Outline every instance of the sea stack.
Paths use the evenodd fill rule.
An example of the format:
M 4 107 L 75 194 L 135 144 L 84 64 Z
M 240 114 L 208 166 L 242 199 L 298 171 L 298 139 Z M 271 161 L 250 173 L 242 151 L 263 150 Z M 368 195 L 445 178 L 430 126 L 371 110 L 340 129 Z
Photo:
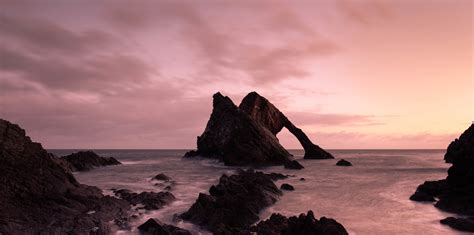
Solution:
M 103 196 L 100 189 L 78 183 L 69 170 L 61 165 L 57 159 L 44 150 L 41 144 L 33 142 L 20 127 L 5 120 L 0 119 L 0 184 L 2 188 L 0 192 L 0 234 L 100 234 L 106 234 L 110 232 L 109 222 L 113 220 L 119 221 L 126 216 L 130 207 L 126 201 L 108 196 Z
M 214 94 L 213 99 L 213 111 L 205 129 L 202 135 L 197 138 L 197 150 L 188 152 L 185 156 L 192 156 L 199 155 L 205 157 L 216 158 L 221 160 L 227 165 L 254 165 L 258 166 L 267 165 L 279 165 L 288 164 L 294 160 L 289 152 L 282 147 L 275 135 L 281 131 L 284 126 L 297 137 L 305 150 L 305 158 L 316 159 L 321 159 L 334 158 L 330 154 L 311 142 L 304 132 L 293 124 L 288 118 L 266 99 L 255 92 L 250 92 L 242 101 L 239 107 L 234 104 L 230 98 L 219 93 Z

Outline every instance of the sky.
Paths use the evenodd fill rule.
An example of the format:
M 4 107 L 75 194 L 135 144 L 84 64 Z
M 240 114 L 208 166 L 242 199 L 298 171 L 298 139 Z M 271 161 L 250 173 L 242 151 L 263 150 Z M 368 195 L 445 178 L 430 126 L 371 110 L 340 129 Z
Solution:
M 202 133 L 212 110 L 212 94 L 219 92 L 230 97 L 237 106 L 247 93 L 255 91 L 267 98 L 283 112 L 317 144 L 326 149 L 389 149 L 444 148 L 474 121 L 473 32 L 473 3 L 469 0 L 400 0 L 372 1 L 368 0 L 226 1 L 211 0 L 197 1 L 120 1 L 0 0 L 0 117 L 21 125 L 32 138 L 47 148 L 188 149 L 196 147 L 196 137 Z M 296 139 L 284 129 L 277 137 L 284 146 L 291 149 L 301 148 Z

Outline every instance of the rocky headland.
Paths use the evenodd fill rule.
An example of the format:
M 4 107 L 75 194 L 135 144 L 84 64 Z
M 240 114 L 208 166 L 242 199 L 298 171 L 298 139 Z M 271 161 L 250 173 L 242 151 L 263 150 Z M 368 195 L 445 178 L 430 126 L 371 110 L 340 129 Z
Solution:
M 255 92 L 250 92 L 242 101 L 238 107 L 234 104 L 230 98 L 219 93 L 214 94 L 213 99 L 213 111 L 205 129 L 202 135 L 197 138 L 197 149 L 187 153 L 184 157 L 200 156 L 220 159 L 227 165 L 234 165 L 238 166 L 247 165 L 261 166 L 268 165 L 285 165 L 293 169 L 302 169 L 301 164 L 295 164 L 292 156 L 279 142 L 276 135 L 285 127 L 299 140 L 305 151 L 305 158 L 314 159 L 322 159 L 333 158 L 332 155 L 311 142 L 311 141 L 303 131 L 295 126 L 288 118 L 266 99 Z
M 445 211 L 459 214 L 463 216 L 456 218 L 452 217 L 444 219 L 441 222 L 459 230 L 474 232 L 473 219 L 463 217 L 474 215 L 474 123 L 458 138 L 449 144 L 444 159 L 448 163 L 453 165 L 449 168 L 447 178 L 437 181 L 427 181 L 418 187 L 415 193 L 409 199 L 419 201 L 436 201 L 435 206 L 440 209 Z
M 120 221 L 127 220 L 130 206 L 128 202 L 117 198 L 103 195 L 100 189 L 78 183 L 69 170 L 62 165 L 39 144 L 31 141 L 22 128 L 5 120 L 0 119 L 0 184 L 2 188 L 0 192 L 0 233 L 5 234 L 107 234 L 111 233 L 110 221 Z
M 98 155 L 92 151 L 78 151 L 80 152 L 73 153 L 69 155 L 61 157 L 60 160 L 64 161 L 64 165 L 72 171 L 87 171 L 99 167 L 107 166 L 112 165 L 117 165 L 121 164 L 119 161 L 112 157 L 102 157 Z

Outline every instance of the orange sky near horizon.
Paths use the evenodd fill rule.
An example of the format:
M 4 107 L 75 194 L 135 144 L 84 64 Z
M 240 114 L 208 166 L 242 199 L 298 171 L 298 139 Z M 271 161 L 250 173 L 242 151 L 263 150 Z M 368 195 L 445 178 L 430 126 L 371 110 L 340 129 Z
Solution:
M 355 0 L 283 1 L 133 1 L 71 1 L 47 0 L 42 2 L 5 0 L 0 2 L 0 41 L 0 117 L 19 124 L 36 140 L 48 148 L 194 148 L 196 136 L 202 134 L 211 111 L 212 94 L 218 91 L 230 97 L 237 104 L 249 91 L 256 91 L 270 100 L 318 144 L 328 149 L 361 149 L 444 148 L 474 121 L 473 2 L 469 0 L 401 0 L 359 1 Z M 284 130 L 278 137 L 284 146 L 292 149 L 300 147 L 295 138 Z

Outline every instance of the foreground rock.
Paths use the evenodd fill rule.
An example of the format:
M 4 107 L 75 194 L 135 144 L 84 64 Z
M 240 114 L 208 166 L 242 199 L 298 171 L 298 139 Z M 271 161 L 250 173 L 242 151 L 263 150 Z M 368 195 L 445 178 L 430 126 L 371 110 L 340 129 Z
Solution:
M 150 218 L 152 219 L 147 220 L 144 224 L 140 225 L 138 228 L 141 234 L 152 235 L 191 235 L 191 234 L 188 230 L 182 229 L 178 227 L 166 224 L 164 224 L 160 221 L 157 219 Z
M 280 189 L 290 191 L 294 191 L 294 187 L 292 185 L 285 183 L 281 185 Z
M 344 159 L 339 160 L 336 164 L 338 166 L 352 166 L 352 164 L 348 161 Z
M 86 171 L 90 170 L 94 168 L 112 165 L 117 165 L 121 164 L 119 161 L 112 157 L 102 157 L 98 155 L 92 151 L 81 151 L 76 153 L 73 153 L 69 155 L 61 157 L 60 159 L 65 161 L 68 168 L 72 171 Z
M 276 135 L 284 126 L 296 136 L 305 150 L 305 158 L 320 159 L 333 158 L 330 154 L 311 142 L 301 129 L 298 128 L 270 102 L 255 92 L 251 92 L 245 97 L 239 107 L 234 104 L 229 97 L 225 97 L 219 93 L 214 94 L 213 99 L 213 110 L 204 132 L 197 140 L 197 150 L 193 150 L 186 153 L 184 157 L 200 156 L 221 159 L 226 165 L 254 165 L 258 166 L 267 165 L 281 165 L 293 161 L 292 155 L 280 145 Z
M 136 193 L 126 189 L 114 190 L 115 195 L 128 202 L 133 205 L 137 205 L 141 204 L 142 206 L 137 209 L 154 210 L 160 209 L 175 200 L 175 198 L 173 194 L 169 192 L 146 192 Z
M 214 233 L 221 234 L 225 233 L 230 234 L 237 234 L 248 230 L 252 224 L 259 220 L 259 212 L 263 209 L 275 203 L 282 193 L 268 176 L 261 172 L 256 172 L 252 170 L 240 171 L 236 174 L 231 176 L 223 175 L 216 186 L 212 186 L 209 191 L 210 195 L 200 193 L 196 201 L 187 212 L 181 215 L 181 218 L 203 227 Z
M 98 188 L 79 184 L 71 173 L 57 162 L 59 161 L 46 152 L 39 143 L 34 143 L 19 126 L 0 119 L 0 184 L 2 188 L 0 192 L 0 233 L 5 234 L 109 234 L 111 229 L 108 221 L 125 221 L 128 217 L 129 203 L 123 200 L 107 196 L 103 196 Z
M 276 234 L 287 235 L 297 234 L 320 235 L 346 235 L 348 234 L 344 227 L 339 223 L 333 219 L 322 217 L 319 220 L 315 219 L 314 215 L 312 211 L 308 211 L 306 215 L 302 214 L 297 217 L 293 216 L 289 218 L 283 216 L 279 214 L 272 214 L 270 218 L 264 221 L 259 222 L 256 226 L 252 227 L 252 231 L 260 235 L 272 235 Z
M 409 199 L 420 201 L 430 201 L 437 198 L 436 207 L 442 210 L 454 213 L 466 215 L 474 215 L 474 123 L 457 139 L 449 145 L 444 159 L 448 163 L 453 163 L 449 169 L 447 178 L 439 181 L 427 181 L 418 187 L 416 193 Z M 458 221 L 465 221 L 460 219 L 451 218 L 443 223 L 458 229 Z M 466 225 L 462 230 L 474 232 L 474 228 Z
M 459 218 L 449 217 L 440 221 L 440 223 L 447 225 L 453 228 L 458 230 L 470 232 L 474 231 L 474 218 Z

